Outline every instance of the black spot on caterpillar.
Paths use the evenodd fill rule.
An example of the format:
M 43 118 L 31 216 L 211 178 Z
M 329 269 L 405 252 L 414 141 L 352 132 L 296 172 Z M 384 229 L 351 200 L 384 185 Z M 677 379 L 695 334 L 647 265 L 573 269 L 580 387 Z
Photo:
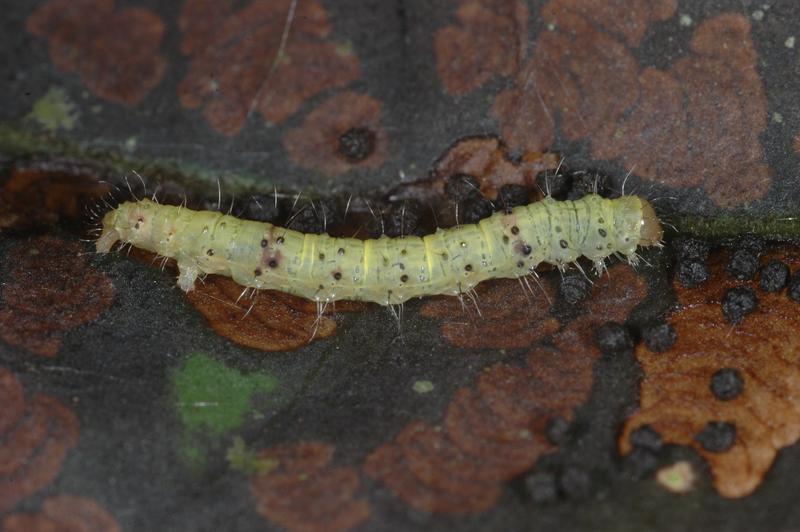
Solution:
M 262 222 L 243 220 L 217 212 L 199 211 L 144 200 L 124 203 L 104 216 L 101 235 L 95 246 L 100 253 L 108 252 L 117 240 L 175 259 L 180 270 L 178 285 L 185 291 L 191 290 L 199 274 L 218 274 L 228 276 L 244 287 L 278 290 L 321 302 L 345 299 L 376 302 L 385 305 L 402 303 L 411 298 L 439 294 L 460 295 L 486 279 L 529 276 L 542 261 L 562 267 L 585 255 L 600 272 L 608 255 L 621 254 L 635 264 L 637 247 L 659 245 L 662 235 L 662 227 L 650 203 L 634 195 L 609 200 L 593 194 L 575 201 L 557 201 L 551 198 L 497 213 L 474 224 L 442 229 L 423 237 L 411 236 L 362 240 L 304 233 Z

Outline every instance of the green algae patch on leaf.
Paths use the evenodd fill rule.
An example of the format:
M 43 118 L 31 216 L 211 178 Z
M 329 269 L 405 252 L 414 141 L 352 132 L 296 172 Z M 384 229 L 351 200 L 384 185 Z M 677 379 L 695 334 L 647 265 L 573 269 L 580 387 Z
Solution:
M 70 100 L 65 90 L 58 87 L 51 87 L 44 95 L 35 102 L 30 112 L 26 117 L 27 121 L 34 122 L 49 132 L 53 132 L 59 129 L 70 131 L 77 125 L 79 114 L 75 104 Z
M 246 375 L 237 370 L 229 368 L 208 355 L 194 353 L 173 376 L 172 385 L 178 411 L 184 427 L 184 446 L 182 451 L 187 462 L 199 466 L 203 465 L 208 446 L 215 444 L 220 436 L 243 425 L 250 418 L 256 418 L 259 414 L 251 401 L 256 394 L 268 394 L 274 391 L 278 385 L 277 379 L 269 375 L 257 373 Z

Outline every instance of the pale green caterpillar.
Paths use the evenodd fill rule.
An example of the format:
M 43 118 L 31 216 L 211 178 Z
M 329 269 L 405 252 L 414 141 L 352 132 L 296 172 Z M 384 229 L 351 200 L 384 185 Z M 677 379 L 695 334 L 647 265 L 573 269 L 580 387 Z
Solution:
M 585 255 L 600 272 L 608 255 L 621 254 L 635 264 L 637 247 L 659 245 L 662 235 L 662 228 L 651 204 L 638 196 L 625 196 L 613 200 L 591 195 L 576 201 L 557 201 L 551 198 L 495 214 L 474 224 L 442 229 L 424 237 L 411 236 L 363 240 L 302 233 L 266 223 L 245 220 L 211 211 L 194 211 L 181 207 L 161 205 L 149 200 L 124 203 L 103 217 L 102 233 L 96 244 L 97 252 L 107 253 L 118 240 L 176 260 L 179 270 L 178 285 L 185 291 L 191 290 L 199 274 L 227 275 L 244 287 L 279 290 L 324 303 L 339 300 L 371 301 L 384 305 L 399 304 L 416 297 L 440 294 L 457 295 L 471 291 L 481 281 L 496 278 L 520 278 L 533 273 L 538 264 L 545 262 L 562 267 Z

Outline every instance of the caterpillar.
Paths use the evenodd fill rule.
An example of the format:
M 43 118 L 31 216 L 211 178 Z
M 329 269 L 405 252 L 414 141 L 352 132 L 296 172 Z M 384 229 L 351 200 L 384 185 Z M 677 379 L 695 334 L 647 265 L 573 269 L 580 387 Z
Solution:
M 267 223 L 243 220 L 214 211 L 195 211 L 179 206 L 162 205 L 148 199 L 124 203 L 103 217 L 101 235 L 95 244 L 98 253 L 107 253 L 118 240 L 176 260 L 179 270 L 177 285 L 186 292 L 192 289 L 199 274 L 218 274 L 228 276 L 246 288 L 275 289 L 323 303 L 346 299 L 396 305 L 415 297 L 443 294 L 458 295 L 469 291 L 482 281 L 494 278 L 518 278 L 535 273 L 535 267 L 544 262 L 563 268 L 583 255 L 593 262 L 598 273 L 604 269 L 607 256 L 620 253 L 635 265 L 637 247 L 659 245 L 664 231 L 650 202 L 636 195 L 607 199 L 593 193 L 575 201 L 558 201 L 550 197 L 489 216 L 475 224 L 455 226 L 425 236 L 383 237 L 375 239 L 336 238 L 325 234 L 308 234 Z

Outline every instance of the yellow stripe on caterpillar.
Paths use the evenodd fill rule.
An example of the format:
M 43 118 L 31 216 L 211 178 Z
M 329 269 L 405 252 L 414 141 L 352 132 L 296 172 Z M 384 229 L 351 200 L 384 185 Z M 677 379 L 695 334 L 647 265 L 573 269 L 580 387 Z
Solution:
M 562 267 L 584 255 L 601 271 L 606 257 L 618 253 L 634 262 L 637 247 L 660 244 L 662 227 L 650 203 L 636 195 L 610 199 L 593 194 L 576 201 L 557 201 L 551 198 L 495 214 L 474 224 L 442 229 L 424 237 L 411 236 L 365 240 L 307 234 L 266 223 L 245 220 L 211 211 L 195 211 L 145 200 L 124 203 L 104 216 L 102 233 L 96 244 L 97 252 L 107 253 L 117 240 L 175 259 L 180 270 L 178 284 L 185 292 L 192 289 L 198 274 L 216 274 L 228 276 L 244 287 L 278 290 L 321 302 L 341 300 L 369 301 L 385 305 L 402 303 L 411 298 L 441 294 L 458 295 L 487 279 L 520 277 L 531 274 L 542 261 Z

